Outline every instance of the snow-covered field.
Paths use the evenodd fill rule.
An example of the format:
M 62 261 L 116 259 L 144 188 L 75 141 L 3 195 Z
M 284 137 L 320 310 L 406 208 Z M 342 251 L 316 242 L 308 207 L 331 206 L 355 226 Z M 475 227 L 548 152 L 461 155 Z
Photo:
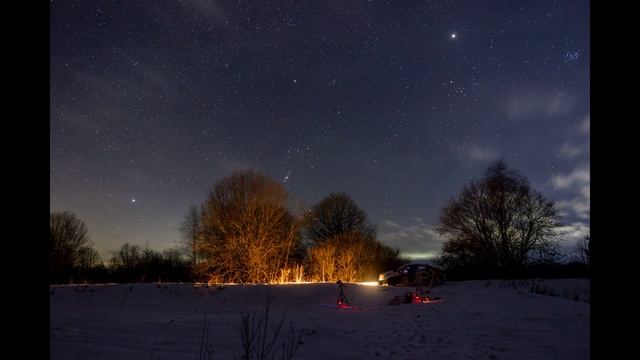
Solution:
M 302 342 L 294 359 L 590 359 L 590 304 L 557 296 L 549 296 L 528 292 L 531 286 L 498 280 L 451 282 L 431 290 L 430 295 L 442 298 L 442 303 L 388 305 L 389 299 L 414 289 L 345 284 L 345 292 L 355 310 L 338 309 L 335 305 L 339 290 L 335 284 L 273 285 L 253 285 L 195 288 L 190 284 L 170 284 L 159 287 L 155 284 L 88 286 L 51 286 L 50 319 L 51 359 L 201 359 L 202 338 L 205 321 L 209 328 L 209 342 L 213 348 L 212 360 L 240 358 L 242 348 L 239 332 L 242 315 L 262 309 L 268 293 L 274 298 L 271 308 L 271 319 L 277 323 L 286 309 L 286 320 L 280 337 L 286 342 L 289 320 L 297 331 L 302 331 Z M 559 290 L 566 289 L 579 293 L 588 292 L 589 280 L 550 280 Z

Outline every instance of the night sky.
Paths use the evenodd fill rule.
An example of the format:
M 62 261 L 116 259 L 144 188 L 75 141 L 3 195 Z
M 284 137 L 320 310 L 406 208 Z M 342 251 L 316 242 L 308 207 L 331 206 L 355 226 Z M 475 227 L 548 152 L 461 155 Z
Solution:
M 50 11 L 50 210 L 71 211 L 87 224 L 90 237 L 105 261 L 126 241 L 161 250 L 181 242 L 180 226 L 190 206 L 203 203 L 211 186 L 236 170 L 254 168 L 285 184 L 296 207 L 313 205 L 331 192 L 348 192 L 378 227 L 378 239 L 410 256 L 433 255 L 443 243 L 433 231 L 441 206 L 459 193 L 466 182 L 481 177 L 491 162 L 500 158 L 525 175 L 536 189 L 557 202 L 564 215 L 561 237 L 568 248 L 589 232 L 590 188 L 589 1 L 66 1 L 51 0 Z

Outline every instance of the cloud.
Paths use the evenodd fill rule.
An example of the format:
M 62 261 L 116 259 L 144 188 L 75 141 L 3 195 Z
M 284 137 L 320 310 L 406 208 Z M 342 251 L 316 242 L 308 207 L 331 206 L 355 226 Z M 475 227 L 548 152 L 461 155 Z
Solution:
M 474 144 L 470 144 L 460 145 L 450 144 L 449 147 L 453 156 L 465 166 L 470 167 L 474 166 L 475 164 L 492 162 L 500 158 L 500 154 L 490 146 L 486 146 Z
M 588 134 L 590 131 L 590 114 L 587 114 L 580 126 L 580 131 L 585 134 Z
M 470 159 L 478 161 L 488 162 L 496 160 L 500 157 L 497 152 L 491 149 L 479 147 L 480 146 L 471 146 L 467 151 L 467 155 Z
M 545 117 L 549 118 L 567 115 L 573 108 L 576 102 L 575 96 L 561 92 L 545 90 L 528 90 L 530 91 L 518 92 L 511 96 L 507 102 L 506 111 L 507 117 L 512 120 L 525 120 L 533 118 Z
M 587 167 L 581 167 L 574 169 L 570 174 L 561 174 L 552 176 L 552 182 L 554 186 L 559 189 L 567 189 L 574 186 L 580 186 L 589 185 L 590 181 L 590 169 Z
M 577 142 L 567 142 L 563 144 L 559 151 L 559 155 L 565 158 L 570 159 L 574 158 L 579 155 L 586 153 L 588 154 L 590 145 L 588 140 L 588 138 L 581 137 Z M 590 116 L 588 113 L 580 124 L 578 128 L 578 132 L 584 135 L 588 135 L 590 130 Z
M 433 230 L 431 225 L 425 223 L 423 219 L 419 218 L 412 218 L 408 224 L 402 224 L 388 219 L 382 222 L 378 237 L 380 241 L 391 247 L 398 248 L 403 256 L 424 257 L 432 256 L 439 252 L 444 240 Z M 415 254 L 421 254 L 420 256 Z
M 575 222 L 570 224 L 561 226 L 555 228 L 556 233 L 562 241 L 573 242 L 581 241 L 586 235 L 590 234 L 590 226 L 584 223 L 580 222 Z
M 590 199 L 580 196 L 569 200 L 562 200 L 557 202 L 556 204 L 563 213 L 563 215 L 573 215 L 581 219 L 589 220 L 590 216 Z
M 565 158 L 573 158 L 577 156 L 583 152 L 583 147 L 580 146 L 569 142 L 564 144 L 563 145 L 560 150 L 560 155 Z
M 559 174 L 552 176 L 551 181 L 556 189 L 568 191 L 573 196 L 567 199 L 561 200 L 556 203 L 563 216 L 572 216 L 579 219 L 589 220 L 590 216 L 590 168 L 586 165 L 580 165 L 571 172 L 567 174 Z
M 396 228 L 400 228 L 402 227 L 398 224 L 388 219 L 384 221 L 384 224 L 390 227 Z
M 590 199 L 590 184 L 588 184 L 584 186 L 580 189 L 580 192 L 582 195 L 583 196 Z

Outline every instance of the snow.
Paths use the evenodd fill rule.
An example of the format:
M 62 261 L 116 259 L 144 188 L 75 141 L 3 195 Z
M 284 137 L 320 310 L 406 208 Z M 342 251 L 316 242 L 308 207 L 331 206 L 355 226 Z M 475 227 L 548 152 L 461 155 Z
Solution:
M 241 315 L 262 309 L 267 293 L 274 298 L 271 308 L 271 320 L 277 321 L 286 316 L 281 339 L 286 342 L 289 320 L 297 331 L 302 331 L 302 342 L 294 359 L 588 359 L 590 355 L 590 303 L 561 297 L 530 293 L 531 283 L 496 280 L 451 282 L 431 290 L 430 296 L 443 298 L 442 303 L 389 305 L 388 300 L 415 288 L 369 286 L 346 283 L 344 289 L 353 310 L 337 309 L 335 303 L 340 289 L 334 284 L 266 285 L 242 285 L 194 288 L 191 284 L 135 284 L 92 286 L 52 286 L 50 300 L 50 345 L 51 359 L 199 359 L 205 315 L 215 360 L 240 358 L 241 346 L 239 331 Z M 588 292 L 589 280 L 545 280 L 556 287 L 581 293 Z

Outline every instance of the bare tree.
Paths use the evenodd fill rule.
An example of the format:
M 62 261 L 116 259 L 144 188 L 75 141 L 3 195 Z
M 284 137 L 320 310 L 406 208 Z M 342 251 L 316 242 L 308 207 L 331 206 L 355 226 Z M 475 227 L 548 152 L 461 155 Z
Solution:
M 375 228 L 369 221 L 364 211 L 358 207 L 351 197 L 345 193 L 331 193 L 319 203 L 311 208 L 306 214 L 304 224 L 306 231 L 308 237 L 316 243 L 326 240 L 345 233 L 358 232 L 365 236 L 374 238 L 376 232 Z
M 472 266 L 502 270 L 518 268 L 532 260 L 549 257 L 556 249 L 556 243 L 552 240 L 554 229 L 559 223 L 559 215 L 553 201 L 547 200 L 538 192 L 532 189 L 527 180 L 516 172 L 507 168 L 504 162 L 500 161 L 489 168 L 484 178 L 479 181 L 474 181 L 464 187 L 461 194 L 455 199 L 449 201 L 441 211 L 440 220 L 436 230 L 448 239 L 443 246 L 441 260 L 446 267 L 465 266 Z
M 87 226 L 73 214 L 69 212 L 54 212 L 50 214 L 49 266 L 51 281 L 62 281 L 71 274 L 72 270 L 78 265 L 84 250 L 81 249 L 92 246 L 89 240 Z
M 203 254 L 202 262 L 197 263 L 199 272 L 215 280 L 229 282 L 264 282 L 275 281 L 279 274 L 280 269 L 286 268 L 290 265 L 292 254 L 299 245 L 299 223 L 286 208 L 287 194 L 282 184 L 262 174 L 249 170 L 237 172 L 222 180 L 211 190 L 207 200 L 202 209 L 198 248 Z
M 96 266 L 100 264 L 101 259 L 97 251 L 91 247 L 87 246 L 83 246 L 78 251 L 78 256 L 77 265 L 81 270 L 86 272 L 91 268 Z
M 143 259 L 143 249 L 140 245 L 134 244 L 125 243 L 120 249 L 115 252 L 113 256 L 111 261 L 111 265 L 113 268 L 117 268 L 127 272 L 132 272 L 138 268 L 139 268 L 142 263 Z
M 327 240 L 310 247 L 308 251 L 307 262 L 306 266 L 309 270 L 310 275 L 312 276 L 312 280 L 325 282 L 328 281 L 333 281 L 339 277 L 336 273 L 336 267 L 338 252 L 338 244 L 330 240 Z
M 590 257 L 591 253 L 590 244 L 590 235 L 586 235 L 584 239 L 580 242 L 577 244 L 577 248 L 578 256 L 579 261 L 585 264 L 590 265 Z
M 128 282 L 171 281 L 182 281 L 187 274 L 187 265 L 185 261 L 183 252 L 177 248 L 169 248 L 161 252 L 152 249 L 147 246 L 126 243 L 114 252 L 110 265 L 112 277 L 118 281 Z
M 172 268 L 176 268 L 184 264 L 184 256 L 180 249 L 173 248 L 169 248 L 162 251 L 162 259 L 168 266 Z

